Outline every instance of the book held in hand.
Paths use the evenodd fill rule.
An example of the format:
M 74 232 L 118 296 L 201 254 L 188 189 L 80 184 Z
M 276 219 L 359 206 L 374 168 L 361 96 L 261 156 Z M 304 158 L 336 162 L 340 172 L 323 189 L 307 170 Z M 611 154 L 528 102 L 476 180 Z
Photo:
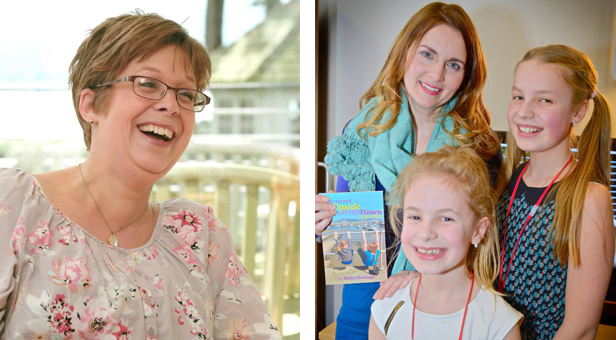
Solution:
M 337 214 L 333 217 L 331 225 L 322 233 L 326 285 L 374 282 L 386 281 L 387 277 L 387 263 L 385 237 L 383 191 L 368 192 L 321 193 L 330 198 L 328 203 L 336 205 Z

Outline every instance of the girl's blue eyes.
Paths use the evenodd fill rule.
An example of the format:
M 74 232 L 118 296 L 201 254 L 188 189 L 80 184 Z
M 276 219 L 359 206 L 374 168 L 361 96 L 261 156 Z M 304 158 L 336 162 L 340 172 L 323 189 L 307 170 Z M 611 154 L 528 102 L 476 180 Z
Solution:
M 549 99 L 545 98 L 543 98 L 538 101 L 545 103 L 553 103 L 553 101 Z M 512 99 L 517 101 L 525 99 L 521 96 L 513 96 L 513 98 Z
M 410 216 L 408 216 L 407 219 L 414 220 L 420 220 L 422 219 L 418 216 L 414 215 Z M 439 220 L 447 222 L 454 221 L 452 218 L 447 217 L 443 217 Z

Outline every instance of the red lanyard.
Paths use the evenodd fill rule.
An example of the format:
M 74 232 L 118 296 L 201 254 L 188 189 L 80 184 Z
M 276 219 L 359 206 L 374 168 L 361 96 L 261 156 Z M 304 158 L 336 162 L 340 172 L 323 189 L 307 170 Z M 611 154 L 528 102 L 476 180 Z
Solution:
M 463 339 L 462 338 L 463 330 L 466 316 L 474 285 L 474 276 L 471 270 L 471 277 L 472 281 L 471 283 L 471 287 L 465 308 L 459 338 L 459 340 Z M 412 334 L 411 340 L 414 340 L 414 322 L 415 310 L 417 302 L 417 298 L 419 289 L 419 285 L 421 281 L 422 275 L 420 275 L 417 287 L 414 301 L 413 305 L 412 324 Z
M 516 250 L 526 226 L 535 214 L 539 207 L 543 199 L 553 184 L 560 175 L 573 159 L 573 155 L 572 153 L 569 159 L 562 169 L 558 173 L 544 191 L 529 213 L 521 230 L 513 250 L 506 274 L 503 279 L 503 269 L 505 252 L 508 218 L 520 181 L 527 168 L 530 163 L 530 160 L 524 168 L 518 178 L 511 196 L 507 212 L 505 217 L 502 250 L 499 280 L 499 292 L 502 292 L 512 263 L 514 259 Z

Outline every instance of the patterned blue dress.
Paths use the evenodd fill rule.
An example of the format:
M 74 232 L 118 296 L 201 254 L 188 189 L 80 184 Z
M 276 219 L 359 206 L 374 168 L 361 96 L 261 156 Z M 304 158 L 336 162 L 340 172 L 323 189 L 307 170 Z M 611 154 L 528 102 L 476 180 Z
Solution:
M 555 200 L 555 194 L 558 187 L 555 183 L 534 216 L 529 222 L 521 238 L 503 290 L 508 295 L 504 298 L 511 306 L 524 314 L 524 320 L 521 326 L 522 339 L 552 339 L 562 324 L 565 316 L 565 297 L 567 273 L 567 266 L 562 267 L 553 256 L 553 245 L 551 227 L 554 218 Z M 524 223 L 533 206 L 537 201 L 545 189 L 529 187 L 521 180 L 514 199 L 508 219 L 507 233 L 503 236 L 504 230 L 504 222 L 513 189 L 524 165 L 515 170 L 508 188 L 503 194 L 497 205 L 497 214 L 501 247 L 504 236 L 506 241 L 503 270 L 505 274 L 511 260 L 512 253 Z M 498 288 L 498 279 L 494 286 Z

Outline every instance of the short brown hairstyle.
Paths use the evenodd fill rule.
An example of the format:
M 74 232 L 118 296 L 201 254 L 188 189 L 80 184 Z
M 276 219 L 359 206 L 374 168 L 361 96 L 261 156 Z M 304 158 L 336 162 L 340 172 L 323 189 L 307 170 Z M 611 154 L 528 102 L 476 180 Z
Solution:
M 146 14 L 139 9 L 134 12 L 107 19 L 92 30 L 80 46 L 69 67 L 69 85 L 72 91 L 73 102 L 76 114 L 84 134 L 84 141 L 89 151 L 91 140 L 91 125 L 82 118 L 79 111 L 80 93 L 85 89 L 98 84 L 115 79 L 117 75 L 135 59 L 143 60 L 151 54 L 168 45 L 175 45 L 187 55 L 185 65 L 187 73 L 194 73 L 198 91 L 203 91 L 208 84 L 211 74 L 211 61 L 203 45 L 189 35 L 187 31 L 180 25 L 157 14 Z M 94 110 L 98 112 L 104 109 L 108 99 L 109 87 L 95 88 L 95 96 L 93 102 Z

